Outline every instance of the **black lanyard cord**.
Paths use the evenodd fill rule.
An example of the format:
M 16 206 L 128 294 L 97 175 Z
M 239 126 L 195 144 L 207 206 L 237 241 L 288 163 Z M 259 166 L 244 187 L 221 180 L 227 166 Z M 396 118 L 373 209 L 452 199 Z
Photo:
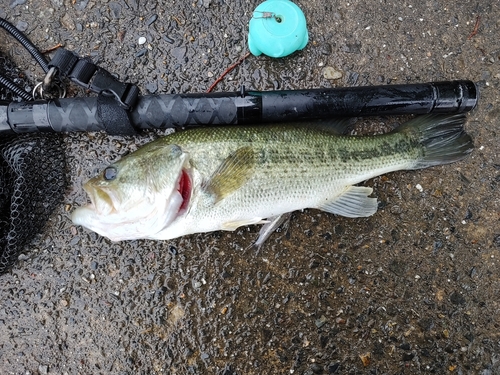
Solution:
M 46 74 L 49 69 L 47 61 L 43 55 L 23 33 L 10 23 L 4 19 L 0 17 L 0 27 L 4 29 L 14 37 L 35 59 L 39 64 Z M 0 75 L 0 85 L 26 101 L 30 101 L 33 100 L 32 95 L 17 85 L 12 81 L 4 76 Z
M 2 18 L 0 18 L 0 26 L 12 35 L 17 41 L 23 45 L 27 50 L 35 59 L 39 64 L 46 74 L 49 71 L 48 62 L 43 55 L 33 44 L 25 35 L 9 22 Z

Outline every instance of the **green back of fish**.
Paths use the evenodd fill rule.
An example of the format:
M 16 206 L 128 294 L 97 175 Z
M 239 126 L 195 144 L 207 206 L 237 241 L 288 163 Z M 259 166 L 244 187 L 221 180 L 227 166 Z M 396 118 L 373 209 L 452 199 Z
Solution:
M 339 136 L 326 131 L 305 127 L 277 125 L 265 126 L 241 127 L 202 128 L 175 133 L 159 141 L 177 144 L 190 153 L 190 157 L 197 169 L 211 173 L 231 154 L 244 147 L 250 147 L 255 155 L 255 173 L 272 174 L 273 179 L 287 178 L 323 178 L 334 175 L 338 178 L 351 175 L 366 174 L 368 170 L 374 172 L 382 168 L 402 168 L 419 158 L 422 152 L 418 139 L 407 134 L 397 132 L 384 135 L 372 136 Z

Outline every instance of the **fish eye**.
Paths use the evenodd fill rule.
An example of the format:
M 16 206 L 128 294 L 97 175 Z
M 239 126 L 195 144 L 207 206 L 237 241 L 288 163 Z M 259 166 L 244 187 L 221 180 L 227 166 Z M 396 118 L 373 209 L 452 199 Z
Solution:
M 106 168 L 103 173 L 103 176 L 105 180 L 110 181 L 115 179 L 117 175 L 117 171 L 115 167 L 114 166 L 110 166 Z

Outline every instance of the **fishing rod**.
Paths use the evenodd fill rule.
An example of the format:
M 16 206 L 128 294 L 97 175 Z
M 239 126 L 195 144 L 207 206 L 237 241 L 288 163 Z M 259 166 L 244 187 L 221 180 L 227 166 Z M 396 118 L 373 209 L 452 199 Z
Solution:
M 87 58 L 82 58 L 72 51 L 59 48 L 50 63 L 23 34 L 7 21 L 0 18 L 0 26 L 16 38 L 36 59 L 46 74 L 45 79 L 35 87 L 40 88 L 40 94 L 66 79 L 97 94 L 92 97 L 62 98 L 30 101 L 23 90 L 15 90 L 26 101 L 20 102 L 0 103 L 0 136 L 24 133 L 43 132 L 105 131 L 111 134 L 133 134 L 144 129 L 187 128 L 204 125 L 237 125 L 292 121 L 380 115 L 395 115 L 441 113 L 453 114 L 470 111 L 477 105 L 478 89 L 472 81 L 464 80 L 411 84 L 301 90 L 264 91 L 246 90 L 244 86 L 237 92 L 215 93 L 169 94 L 141 96 L 139 88 L 134 84 L 120 82 L 116 77 Z M 3 78 L 0 84 L 10 89 L 16 89 L 15 84 Z
M 468 80 L 438 82 L 358 87 L 313 89 L 307 90 L 262 91 L 246 90 L 243 86 L 239 92 L 189 94 L 138 95 L 133 106 L 128 110 L 116 99 L 117 95 L 106 94 L 106 90 L 96 97 L 64 98 L 23 102 L 0 103 L 0 135 L 34 132 L 72 132 L 105 131 L 111 134 L 130 134 L 145 129 L 187 128 L 205 125 L 239 125 L 346 117 L 440 113 L 454 114 L 470 111 L 477 105 L 478 91 L 475 84 Z

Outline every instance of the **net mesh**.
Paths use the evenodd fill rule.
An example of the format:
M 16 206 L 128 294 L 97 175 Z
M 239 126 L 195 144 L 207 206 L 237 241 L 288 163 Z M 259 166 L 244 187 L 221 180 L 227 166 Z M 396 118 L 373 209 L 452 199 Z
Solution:
M 57 135 L 45 135 L 36 134 L 20 136 L 0 142 L 0 273 L 6 272 L 13 264 L 34 238 L 41 231 L 52 212 L 61 201 L 65 188 L 65 161 L 61 137 Z

